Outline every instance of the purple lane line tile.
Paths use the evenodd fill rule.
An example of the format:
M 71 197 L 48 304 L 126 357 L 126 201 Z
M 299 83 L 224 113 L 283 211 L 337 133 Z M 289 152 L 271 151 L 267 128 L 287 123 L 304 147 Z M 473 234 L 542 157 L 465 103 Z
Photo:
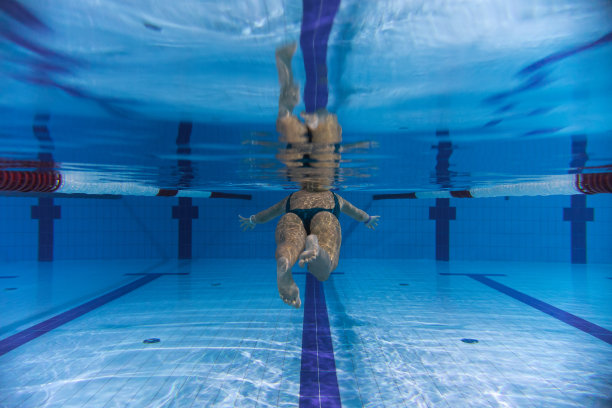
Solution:
M 325 397 L 335 397 L 340 398 L 339 392 L 339 388 L 337 380 L 336 372 L 326 371 L 319 371 L 319 380 L 320 396 L 322 400 L 324 396 Z
M 314 331 L 312 332 L 303 333 L 302 347 L 303 355 L 308 352 L 312 352 L 317 353 L 317 343 L 316 332 Z M 307 355 L 310 356 L 310 354 Z
M 321 405 L 319 406 L 324 407 L 341 407 L 341 402 L 340 397 L 322 396 L 321 395 L 320 401 Z
M 307 275 L 305 297 L 302 348 L 302 356 L 300 378 L 300 390 L 299 407 L 341 407 L 341 404 L 332 343 L 323 287 L 311 274 Z
M 319 382 L 318 371 L 302 371 L 300 377 L 300 396 L 311 397 L 319 397 Z
M 319 366 L 318 355 L 315 349 L 314 351 L 302 352 L 301 368 L 301 372 L 318 372 Z
M 331 336 L 324 336 L 319 333 L 318 332 L 317 339 L 317 344 L 318 354 L 325 353 L 329 354 L 333 354 L 333 349 L 331 340 Z
M 319 352 L 318 357 L 318 364 L 319 370 L 320 372 L 325 371 L 331 371 L 335 372 L 336 370 L 335 361 L 333 353 L 321 352 Z
M 158 274 L 150 274 L 110 292 L 40 323 L 26 329 L 7 338 L 0 341 L 0 356 L 1 356 L 19 347 L 26 343 L 39 337 L 50 331 L 67 323 L 134 290 L 164 275 Z
M 299 399 L 299 407 L 304 408 L 321 408 L 321 403 L 319 397 L 310 397 L 300 396 Z
M 509 287 L 482 275 L 474 275 L 468 274 L 467 276 L 484 284 L 494 289 L 526 304 L 563 322 L 612 345 L 612 332 L 606 329 L 565 311 Z

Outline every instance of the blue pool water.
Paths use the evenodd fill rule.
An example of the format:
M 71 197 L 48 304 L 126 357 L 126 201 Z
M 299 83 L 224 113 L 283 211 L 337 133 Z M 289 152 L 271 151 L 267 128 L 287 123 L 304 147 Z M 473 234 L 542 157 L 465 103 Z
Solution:
M 0 407 L 497 407 L 609 407 L 612 403 L 612 181 L 612 6 L 609 1 L 364 1 L 342 0 L 334 17 L 327 47 L 328 110 L 337 114 L 343 133 L 331 156 L 317 156 L 316 145 L 303 152 L 280 139 L 275 124 L 280 93 L 274 51 L 283 44 L 300 41 L 303 3 L 284 0 L 225 1 L 60 1 L 0 0 Z M 341 214 L 342 240 L 339 266 L 323 284 L 298 265 L 292 268 L 303 306 L 297 310 L 280 301 L 275 278 L 275 220 L 242 233 L 237 216 L 252 215 L 282 200 L 305 179 L 322 175 L 330 180 L 334 192 L 381 221 L 375 232 Z M 299 45 L 291 63 L 302 97 L 294 112 L 304 111 L 308 53 Z

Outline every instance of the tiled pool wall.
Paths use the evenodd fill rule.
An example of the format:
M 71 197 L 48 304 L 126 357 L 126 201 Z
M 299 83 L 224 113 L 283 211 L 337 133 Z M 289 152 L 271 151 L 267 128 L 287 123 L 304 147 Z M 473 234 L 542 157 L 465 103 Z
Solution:
M 370 192 L 348 192 L 340 194 L 359 207 L 382 217 L 378 230 L 371 231 L 346 216 L 341 216 L 343 231 L 342 258 L 387 258 L 612 263 L 612 195 L 524 197 L 374 200 Z M 269 258 L 274 256 L 274 221 L 247 232 L 240 231 L 237 214 L 248 216 L 281 200 L 287 193 L 254 191 L 251 200 L 223 199 L 182 199 L 174 197 L 125 197 L 114 199 L 0 197 L 0 260 L 105 259 L 149 258 Z M 476 181 L 495 170 L 493 177 L 510 175 L 551 174 L 563 169 L 605 165 L 612 146 L 612 138 L 606 135 L 593 136 L 543 137 L 525 136 L 508 139 L 484 138 L 477 140 L 441 128 L 422 138 L 398 134 L 377 136 L 375 154 L 395 160 L 376 159 L 377 168 L 367 181 L 374 186 L 381 177 L 393 177 L 403 186 L 429 180 L 444 189 L 461 190 L 466 179 Z M 191 123 L 151 122 L 62 118 L 36 115 L 32 126 L 12 127 L 18 134 L 34 133 L 23 137 L 30 152 L 40 150 L 39 159 L 67 163 L 98 163 L 101 156 L 107 162 L 123 167 L 126 151 L 136 147 L 122 144 L 124 140 L 136 140 L 142 160 L 166 152 L 179 154 L 177 166 L 159 172 L 210 178 L 239 172 L 246 178 L 259 166 L 243 159 L 253 152 L 240 151 L 211 160 L 197 159 L 192 170 L 187 159 L 192 151 L 187 147 L 195 144 L 196 153 L 205 146 L 237 146 L 258 137 L 273 140 L 275 131 L 272 127 L 261 127 L 261 135 L 254 135 L 252 125 L 235 126 Z M 95 146 L 85 149 L 74 143 L 75 134 L 86 135 Z M 344 143 L 367 140 L 373 136 L 344 132 Z M 400 158 L 405 168 L 398 167 L 397 152 L 403 152 Z M 60 144 L 62 149 L 52 149 L 53 144 Z M 144 162 L 131 164 L 152 166 Z
M 0 197 L 0 226 L 0 259 L 5 262 L 18 260 L 164 258 L 191 257 L 198 258 L 272 258 L 275 250 L 274 233 L 276 221 L 258 225 L 253 231 L 241 232 L 237 214 L 248 216 L 281 200 L 285 194 L 280 192 L 255 192 L 250 200 L 218 199 L 193 199 L 190 203 L 175 197 L 125 197 L 116 199 L 30 198 Z M 348 192 L 340 195 L 372 214 L 382 215 L 377 231 L 372 231 L 345 215 L 341 215 L 343 234 L 341 256 L 347 258 L 393 258 L 471 260 L 612 263 L 612 195 L 576 196 L 523 197 L 468 199 L 448 199 L 451 217 L 434 217 L 430 209 L 437 206 L 436 199 L 388 200 L 372 200 L 372 194 L 361 192 Z M 182 213 L 197 217 L 182 222 L 176 217 Z M 572 234 L 572 222 L 577 230 Z M 581 228 L 587 229 L 585 234 L 580 233 Z M 584 209 L 569 211 L 571 207 Z

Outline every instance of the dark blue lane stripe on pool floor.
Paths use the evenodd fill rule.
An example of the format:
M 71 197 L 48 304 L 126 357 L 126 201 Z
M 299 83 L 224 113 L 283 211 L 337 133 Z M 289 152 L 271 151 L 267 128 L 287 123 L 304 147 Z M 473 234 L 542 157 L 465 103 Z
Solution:
M 509 287 L 491 279 L 483 274 L 461 274 L 443 273 L 440 275 L 462 275 L 467 276 L 494 289 L 526 304 L 584 332 L 602 340 L 607 343 L 612 345 L 612 332 L 604 328 L 565 311 Z
M 306 274 L 306 289 L 304 311 L 300 382 L 299 408 L 313 407 L 332 408 L 341 407 L 339 390 L 329 322 L 323 286 L 312 274 Z
M 0 341 L 0 356 L 1 356 L 28 342 L 37 338 L 48 332 L 69 322 L 85 314 L 142 286 L 164 275 L 165 274 L 148 274 L 132 282 L 88 302 L 69 310 L 31 327 Z

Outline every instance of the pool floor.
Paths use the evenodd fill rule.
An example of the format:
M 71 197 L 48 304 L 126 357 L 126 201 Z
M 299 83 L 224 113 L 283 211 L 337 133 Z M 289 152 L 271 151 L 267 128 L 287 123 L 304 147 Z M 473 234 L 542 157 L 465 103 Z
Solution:
M 281 303 L 276 288 L 274 260 L 205 259 L 201 260 L 57 261 L 50 263 L 4 263 L 0 269 L 0 407 L 308 407 L 612 407 L 612 266 L 534 263 L 440 262 L 421 260 L 343 259 L 330 279 L 321 285 L 299 268 L 293 268 L 301 294 L 303 308 L 296 310 Z

